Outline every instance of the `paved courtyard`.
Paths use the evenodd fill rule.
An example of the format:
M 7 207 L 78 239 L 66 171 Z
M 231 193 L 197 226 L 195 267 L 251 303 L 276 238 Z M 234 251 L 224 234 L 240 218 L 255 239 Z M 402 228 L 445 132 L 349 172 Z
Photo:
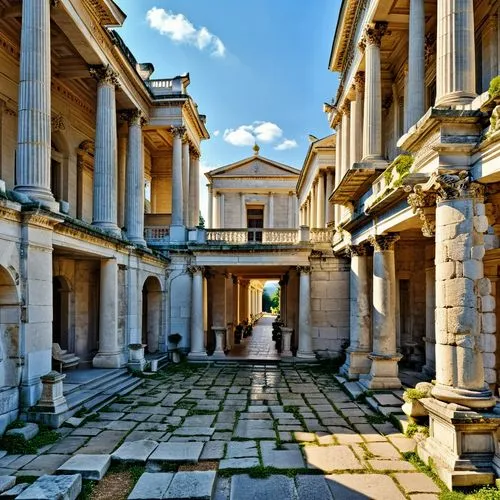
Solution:
M 218 365 L 183 365 L 161 374 L 102 410 L 96 419 L 75 428 L 62 427 L 63 437 L 55 444 L 42 450 L 40 455 L 7 455 L 0 460 L 1 475 L 33 475 L 52 474 L 63 465 L 59 472 L 92 469 L 95 478 L 105 472 L 110 461 L 133 461 L 144 465 L 146 471 L 130 498 L 184 498 L 178 492 L 193 484 L 193 476 L 183 470 L 199 470 L 200 481 L 194 481 L 200 489 L 196 498 L 214 498 L 218 500 L 274 499 L 404 499 L 425 500 L 438 498 L 439 488 L 403 458 L 402 453 L 414 451 L 415 442 L 401 434 L 389 423 L 377 423 L 380 419 L 364 404 L 353 402 L 341 391 L 330 374 L 311 366 L 240 365 L 225 363 Z M 72 457 L 76 462 L 65 463 Z

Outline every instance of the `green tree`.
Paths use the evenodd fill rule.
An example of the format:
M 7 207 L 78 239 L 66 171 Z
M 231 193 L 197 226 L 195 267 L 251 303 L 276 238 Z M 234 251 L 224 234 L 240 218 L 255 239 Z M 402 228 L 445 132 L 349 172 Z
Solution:
M 271 311 L 277 312 L 279 311 L 280 303 L 280 289 L 278 286 L 275 291 L 271 298 Z
M 264 290 L 263 295 L 263 305 L 262 303 L 263 311 L 266 312 L 271 312 L 272 300 L 272 299 L 267 290 Z

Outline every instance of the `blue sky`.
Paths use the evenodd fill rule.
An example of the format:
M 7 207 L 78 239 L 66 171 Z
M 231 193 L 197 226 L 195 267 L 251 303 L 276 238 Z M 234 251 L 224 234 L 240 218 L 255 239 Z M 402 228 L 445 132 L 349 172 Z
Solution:
M 204 171 L 237 161 L 252 154 L 251 144 L 256 136 L 263 156 L 300 168 L 309 145 L 308 134 L 322 137 L 331 133 L 322 107 L 323 101 L 329 101 L 337 90 L 338 76 L 328 71 L 328 61 L 339 8 L 341 0 L 184 0 L 115 0 L 128 16 L 119 32 L 139 62 L 152 62 L 156 68 L 153 78 L 165 78 L 190 72 L 191 84 L 188 90 L 198 104 L 200 112 L 207 115 L 207 126 L 212 138 L 202 143 L 202 167 Z

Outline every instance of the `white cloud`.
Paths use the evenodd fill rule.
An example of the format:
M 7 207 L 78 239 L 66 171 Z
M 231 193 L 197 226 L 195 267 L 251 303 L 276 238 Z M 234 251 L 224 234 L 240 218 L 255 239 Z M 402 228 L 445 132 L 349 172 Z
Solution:
M 150 27 L 156 30 L 161 34 L 167 36 L 173 41 L 177 43 L 184 43 L 192 45 L 196 47 L 200 50 L 209 50 L 212 55 L 218 57 L 224 57 L 226 52 L 226 48 L 221 40 L 210 32 L 205 26 L 198 29 L 181 13 L 177 14 L 161 8 L 153 7 L 147 12 L 146 17 Z
M 236 146 L 251 146 L 255 143 L 270 143 L 275 141 L 283 135 L 282 129 L 274 123 L 270 122 L 257 121 L 250 125 L 242 125 L 235 129 L 226 129 L 223 134 L 224 141 Z
M 280 151 L 291 149 L 292 149 L 298 146 L 297 142 L 293 139 L 292 140 L 288 139 L 284 139 L 281 143 L 277 145 L 274 149 Z
M 213 136 L 215 137 L 218 137 L 220 134 L 220 130 L 216 130 L 213 132 Z

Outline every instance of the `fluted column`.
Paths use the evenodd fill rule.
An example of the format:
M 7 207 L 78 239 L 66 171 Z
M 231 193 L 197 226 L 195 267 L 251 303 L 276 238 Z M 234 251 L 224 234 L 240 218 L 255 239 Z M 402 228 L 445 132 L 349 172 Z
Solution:
M 334 180 L 333 177 L 333 171 L 329 169 L 326 173 L 326 184 L 325 207 L 325 221 L 326 225 L 333 222 L 334 216 L 333 211 L 334 213 L 334 206 L 329 202 L 329 198 L 332 193 Z
M 351 259 L 350 280 L 350 344 L 347 350 L 346 362 L 341 369 L 341 373 L 345 375 L 350 379 L 357 379 L 362 374 L 367 374 L 370 370 L 371 362 L 368 356 L 370 352 L 371 344 L 371 318 L 368 269 L 368 249 L 366 245 L 349 246 L 349 251 Z
M 118 146 L 118 182 L 117 211 L 117 225 L 121 228 L 125 227 L 126 197 L 126 184 L 127 160 L 128 162 L 127 153 L 128 148 L 127 143 L 127 139 L 128 131 L 125 130 L 125 125 L 119 127 Z
M 351 131 L 350 124 L 350 105 L 348 100 L 342 110 L 343 113 L 342 118 L 342 144 L 341 151 L 342 155 L 341 164 L 341 173 L 342 179 L 349 169 L 351 165 L 350 152 Z
M 22 5 L 22 15 L 20 61 L 20 69 L 16 171 L 16 183 L 15 190 L 29 196 L 31 199 L 47 203 L 53 209 L 57 208 L 51 189 L 51 65 L 50 24 L 50 12 L 51 4 L 49 0 L 23 0 Z
M 129 129 L 127 159 L 126 184 L 126 194 L 125 225 L 127 232 L 127 239 L 137 245 L 146 246 L 144 238 L 144 161 L 143 152 L 142 129 L 144 119 L 141 112 L 137 110 L 129 114 Z
M 269 198 L 268 211 L 269 211 L 268 216 L 268 226 L 269 228 L 273 228 L 274 224 L 274 195 L 271 191 L 269 194 Z
M 363 161 L 370 161 L 383 160 L 382 149 L 382 104 L 381 65 L 380 52 L 381 40 L 387 29 L 387 22 L 377 22 L 367 25 L 365 32 L 365 87 L 364 110 L 363 143 Z
M 424 0 L 410 0 L 409 35 L 408 77 L 408 93 L 409 99 L 406 111 L 407 115 L 406 123 L 408 128 L 415 124 L 423 115 L 425 111 L 425 15 Z
M 211 184 L 207 184 L 208 196 L 208 213 L 207 228 L 212 228 L 214 227 L 213 222 L 213 188 Z
M 190 160 L 189 181 L 189 202 L 188 207 L 190 215 L 190 220 L 189 225 L 192 227 L 197 227 L 199 223 L 200 202 L 199 199 L 199 154 L 196 150 L 191 156 Z
M 188 357 L 191 358 L 206 358 L 207 356 L 204 344 L 204 335 L 203 320 L 204 316 L 203 299 L 203 274 L 204 268 L 201 266 L 192 266 L 188 269 L 192 276 L 192 290 L 191 313 L 191 342 L 190 351 Z
M 398 377 L 398 362 L 402 357 L 397 352 L 396 323 L 396 282 L 394 245 L 399 238 L 396 234 L 371 236 L 370 241 L 374 248 L 373 261 L 373 295 L 372 302 L 373 306 L 372 313 L 373 351 L 369 356 L 372 361 L 369 375 L 360 377 L 363 384 L 370 389 L 386 389 L 399 388 L 401 383 Z
M 212 228 L 216 229 L 220 229 L 221 228 L 220 223 L 220 196 L 221 196 L 219 192 L 214 192 L 213 195 L 213 223 Z
M 310 287 L 310 276 L 311 268 L 308 266 L 298 266 L 297 269 L 300 275 L 299 282 L 299 335 L 297 357 L 312 359 L 315 357 L 312 347 L 311 320 Z
M 100 299 L 99 316 L 99 350 L 92 362 L 94 367 L 103 368 L 118 368 L 122 365 L 118 337 L 118 265 L 116 259 L 101 259 L 100 280 L 100 291 L 99 295 Z
M 224 193 L 218 193 L 219 195 L 219 228 L 225 228 L 225 197 Z
M 355 76 L 355 100 L 351 104 L 351 163 L 360 162 L 363 158 L 363 139 L 364 103 L 365 81 L 365 72 L 358 72 Z
M 180 226 L 183 225 L 183 209 L 184 205 L 183 198 L 184 198 L 183 189 L 182 146 L 182 137 L 185 132 L 185 127 L 172 127 L 173 140 L 172 161 L 172 225 Z
M 317 192 L 316 189 L 317 183 L 318 182 L 314 181 L 312 187 L 310 197 L 309 210 L 308 208 L 309 214 L 309 221 L 310 219 L 309 227 L 312 228 L 317 228 L 316 217 L 317 212 L 316 207 L 316 196 Z
M 189 142 L 184 135 L 182 146 L 182 172 L 183 194 L 183 226 L 190 226 L 190 217 L 189 208 L 191 200 L 190 199 L 191 195 L 190 190 L 190 161 Z
M 118 237 L 122 234 L 117 225 L 117 126 L 115 89 L 118 84 L 116 72 L 109 66 L 90 67 L 91 74 L 97 81 L 97 112 L 94 166 L 93 193 L 93 225 Z
M 317 213 L 317 224 L 319 228 L 325 228 L 325 175 L 323 171 L 319 171 L 318 182 Z
M 470 103 L 476 96 L 475 44 L 474 21 L 474 0 L 440 0 L 437 4 L 437 20 L 436 103 L 437 107 L 445 107 L 461 105 Z

